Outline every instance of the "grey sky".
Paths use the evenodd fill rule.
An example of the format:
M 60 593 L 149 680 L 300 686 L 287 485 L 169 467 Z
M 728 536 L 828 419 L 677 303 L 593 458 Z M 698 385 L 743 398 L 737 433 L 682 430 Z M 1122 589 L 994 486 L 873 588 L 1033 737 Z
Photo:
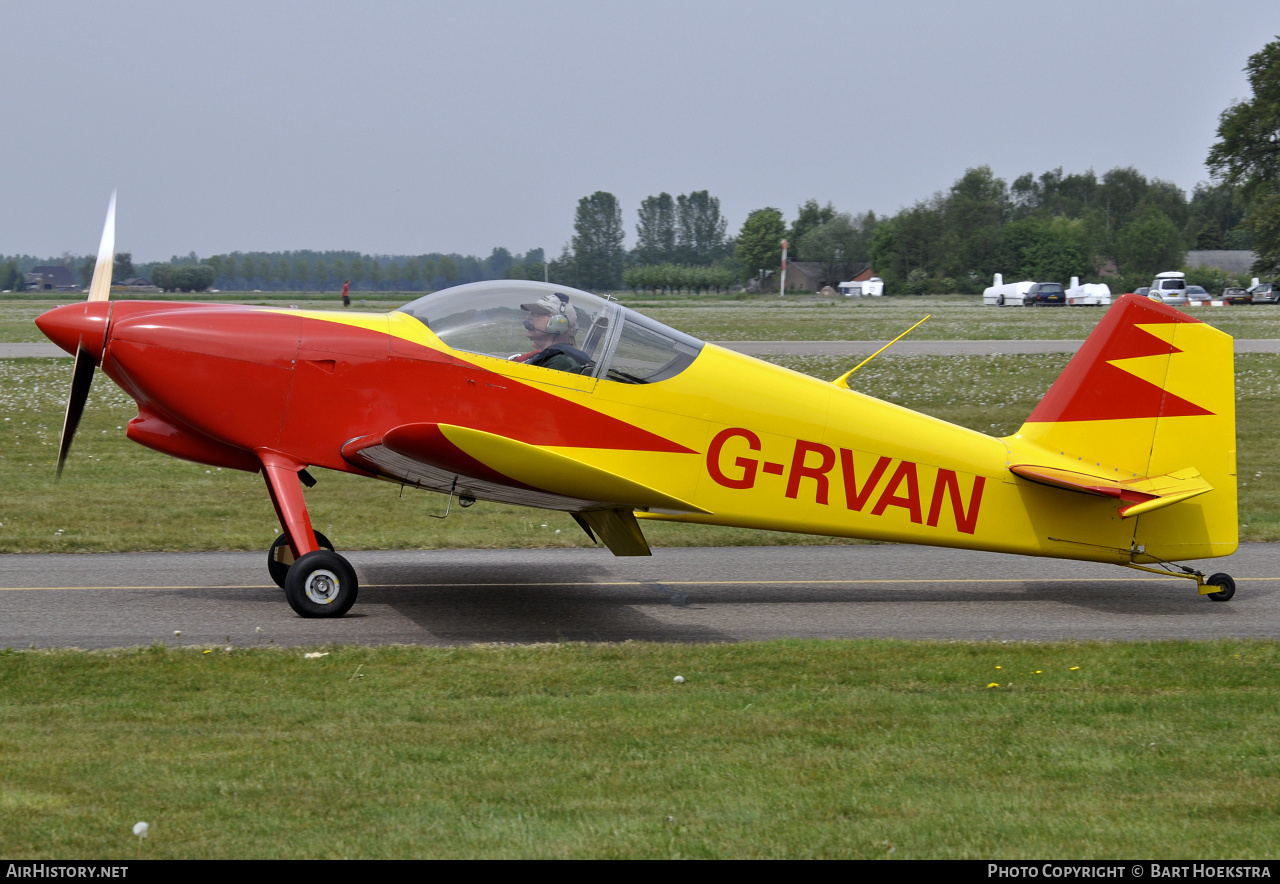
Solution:
M 94 252 L 109 193 L 119 187 L 118 247 L 141 261 L 242 250 L 347 249 L 400 255 L 437 251 L 487 255 L 493 246 L 557 253 L 571 235 L 576 201 L 599 189 L 619 196 L 631 247 L 638 203 L 649 194 L 710 189 L 735 232 L 750 210 L 772 204 L 790 219 L 809 196 L 845 211 L 891 213 L 948 186 L 969 167 L 986 163 L 1005 179 L 1062 166 L 1067 172 L 1130 166 L 1190 190 L 1208 175 L 1202 164 L 1223 108 L 1250 93 L 1242 69 L 1249 55 L 1280 34 L 1280 6 L 1275 0 L 1011 2 L 668 2 L 226 2 L 7 2 L 0 100 L 6 125 L 0 160 L 6 208 L 0 214 L 0 253 Z

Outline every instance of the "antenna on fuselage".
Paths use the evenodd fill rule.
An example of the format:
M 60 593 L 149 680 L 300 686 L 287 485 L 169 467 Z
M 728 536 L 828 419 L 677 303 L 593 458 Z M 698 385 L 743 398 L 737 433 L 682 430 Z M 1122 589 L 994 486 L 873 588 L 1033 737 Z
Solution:
M 845 389 L 850 389 L 847 382 L 848 378 L 859 369 L 912 331 L 917 327 L 930 318 L 931 314 L 923 318 L 876 351 L 832 383 Z

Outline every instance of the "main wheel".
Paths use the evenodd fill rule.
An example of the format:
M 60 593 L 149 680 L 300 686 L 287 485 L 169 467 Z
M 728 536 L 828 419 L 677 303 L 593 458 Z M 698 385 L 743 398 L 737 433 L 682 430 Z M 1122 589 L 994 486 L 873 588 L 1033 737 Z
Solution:
M 1206 580 L 1207 584 L 1221 587 L 1220 591 L 1206 594 L 1208 598 L 1214 601 L 1223 602 L 1230 600 L 1233 596 L 1235 592 L 1235 582 L 1230 576 L 1224 573 L 1215 573 Z
M 1235 595 L 1235 581 L 1231 579 L 1230 574 L 1216 573 L 1205 582 L 1212 586 L 1222 586 L 1221 590 L 1214 592 L 1206 592 L 1207 596 L 1214 601 L 1230 601 L 1231 596 Z
M 268 571 L 272 579 L 280 588 L 284 588 L 287 573 L 294 560 L 287 534 L 281 534 L 270 547 L 268 555 Z M 334 546 L 320 531 L 314 532 L 318 545 L 322 548 L 333 552 Z
M 324 617 L 340 617 L 350 609 L 357 597 L 358 583 L 354 570 L 343 557 L 329 550 L 318 550 L 303 555 L 289 569 L 284 588 L 289 604 L 299 616 L 311 618 Z
M 1003 294 L 998 295 L 996 300 L 997 306 L 1005 306 L 1005 298 Z

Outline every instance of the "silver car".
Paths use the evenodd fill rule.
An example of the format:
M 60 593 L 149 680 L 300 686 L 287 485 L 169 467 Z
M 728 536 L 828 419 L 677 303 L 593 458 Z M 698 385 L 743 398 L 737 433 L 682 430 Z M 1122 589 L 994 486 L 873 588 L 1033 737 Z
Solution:
M 1280 284 L 1273 282 L 1268 283 L 1262 283 L 1249 289 L 1249 293 L 1251 297 L 1251 302 L 1255 304 L 1264 303 L 1280 304 Z
M 1188 304 L 1187 285 L 1184 277 L 1165 276 L 1162 274 L 1153 281 L 1150 294 L 1156 295 L 1166 304 L 1174 306 L 1184 306 Z

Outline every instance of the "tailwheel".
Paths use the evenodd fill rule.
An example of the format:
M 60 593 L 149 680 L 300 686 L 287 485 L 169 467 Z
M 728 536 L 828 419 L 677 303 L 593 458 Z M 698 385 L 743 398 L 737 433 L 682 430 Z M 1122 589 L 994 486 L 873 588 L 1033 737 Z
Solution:
M 1206 579 L 1206 584 L 1221 587 L 1219 591 L 1206 594 L 1208 598 L 1214 601 L 1224 602 L 1230 600 L 1233 596 L 1235 592 L 1235 583 L 1232 577 L 1224 573 L 1215 573 Z
M 284 590 L 287 573 L 295 560 L 289 542 L 288 534 L 281 534 L 273 543 L 269 549 L 267 566 L 270 577 L 280 588 Z M 325 550 L 333 551 L 334 547 L 327 537 L 318 531 L 314 531 L 318 546 Z
M 289 568 L 284 587 L 287 600 L 298 616 L 311 618 L 328 617 L 340 617 L 350 609 L 357 597 L 358 583 L 354 569 L 343 557 L 328 549 L 321 549 L 303 555 Z

